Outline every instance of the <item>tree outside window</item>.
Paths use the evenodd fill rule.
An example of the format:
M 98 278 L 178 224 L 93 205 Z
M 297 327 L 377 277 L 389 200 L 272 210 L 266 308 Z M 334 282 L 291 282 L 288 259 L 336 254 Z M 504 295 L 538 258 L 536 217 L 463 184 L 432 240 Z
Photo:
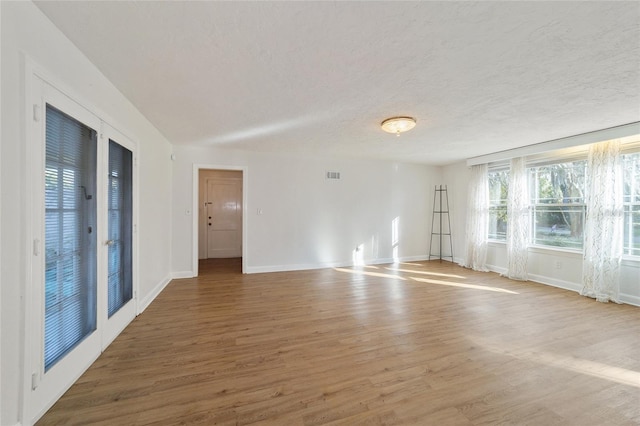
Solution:
M 532 198 L 533 244 L 561 247 L 572 249 L 583 249 L 583 235 L 585 216 L 585 204 L 584 197 L 586 161 L 582 160 L 535 167 L 530 169 L 530 181 Z
M 622 156 L 624 190 L 623 195 L 624 219 L 624 253 L 629 255 L 640 256 L 640 153 L 635 153 L 631 154 L 626 154 Z
M 500 171 L 493 171 L 488 173 L 489 189 L 489 228 L 488 239 L 505 241 L 507 229 L 507 202 L 509 174 L 508 170 L 502 170 Z

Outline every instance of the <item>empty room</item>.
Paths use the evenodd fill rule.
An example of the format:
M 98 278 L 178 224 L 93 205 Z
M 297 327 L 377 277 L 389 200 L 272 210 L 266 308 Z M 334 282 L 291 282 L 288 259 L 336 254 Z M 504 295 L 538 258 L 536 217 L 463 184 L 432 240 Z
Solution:
M 0 426 L 63 425 L 629 425 L 640 424 L 640 2 L 154 1 L 24 1 L 0 1 Z

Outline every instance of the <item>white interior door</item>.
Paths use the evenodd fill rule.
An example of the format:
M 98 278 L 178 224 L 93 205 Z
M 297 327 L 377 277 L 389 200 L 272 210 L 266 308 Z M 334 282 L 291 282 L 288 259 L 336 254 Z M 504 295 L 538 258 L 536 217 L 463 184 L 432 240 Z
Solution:
M 207 257 L 212 258 L 242 257 L 242 180 L 233 178 L 207 178 L 206 183 L 206 197 Z

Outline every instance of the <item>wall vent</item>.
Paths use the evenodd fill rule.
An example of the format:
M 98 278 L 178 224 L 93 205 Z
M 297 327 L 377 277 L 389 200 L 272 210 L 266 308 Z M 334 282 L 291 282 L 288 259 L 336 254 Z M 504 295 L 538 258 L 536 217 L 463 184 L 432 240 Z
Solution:
M 327 171 L 325 177 L 329 180 L 339 180 L 340 178 L 340 172 L 334 171 Z

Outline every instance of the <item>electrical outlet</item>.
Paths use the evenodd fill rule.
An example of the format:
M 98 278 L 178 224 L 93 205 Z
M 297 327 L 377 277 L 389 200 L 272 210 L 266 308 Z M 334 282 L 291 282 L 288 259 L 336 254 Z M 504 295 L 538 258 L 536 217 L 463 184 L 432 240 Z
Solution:
M 554 265 L 557 270 L 562 269 L 562 262 L 559 260 L 555 260 L 555 261 Z

